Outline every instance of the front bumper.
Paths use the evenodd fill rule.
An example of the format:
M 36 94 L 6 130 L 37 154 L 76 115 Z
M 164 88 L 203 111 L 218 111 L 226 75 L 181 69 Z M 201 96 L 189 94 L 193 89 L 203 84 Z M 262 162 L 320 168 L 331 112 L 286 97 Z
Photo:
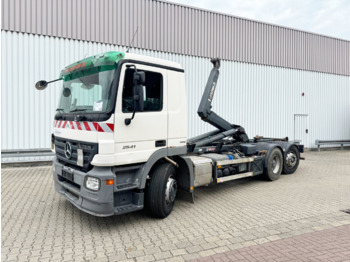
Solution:
M 143 208 L 143 201 L 144 193 L 138 191 L 135 186 L 130 188 L 119 184 L 123 180 L 121 174 L 114 172 L 112 167 L 95 167 L 87 173 L 65 166 L 57 161 L 57 158 L 53 158 L 53 178 L 56 191 L 63 196 L 79 209 L 89 214 L 96 216 L 103 217 L 122 214 L 132 212 Z M 86 188 L 84 184 L 86 176 L 96 177 L 100 179 L 100 187 L 98 191 L 93 191 Z M 74 175 L 72 182 L 62 176 L 62 170 Z M 114 179 L 114 185 L 107 185 L 105 180 L 110 180 Z M 120 180 L 118 185 L 117 180 Z
M 56 158 L 53 159 L 53 178 L 56 191 L 63 196 L 79 209 L 87 213 L 97 216 L 109 216 L 114 215 L 114 199 L 113 195 L 114 189 L 113 185 L 106 185 L 106 180 L 115 179 L 116 176 L 113 174 L 111 168 L 95 167 L 93 169 L 86 173 L 67 167 L 58 162 Z M 84 184 L 85 178 L 87 175 L 100 178 L 100 190 L 94 191 L 87 189 Z M 62 177 L 62 169 L 73 174 L 73 181 L 70 181 Z

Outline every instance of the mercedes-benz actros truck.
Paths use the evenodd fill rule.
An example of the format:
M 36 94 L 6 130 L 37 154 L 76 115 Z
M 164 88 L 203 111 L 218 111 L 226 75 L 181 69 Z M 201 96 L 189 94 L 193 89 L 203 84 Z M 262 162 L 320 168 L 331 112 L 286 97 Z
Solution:
M 42 90 L 50 83 L 58 80 L 62 81 L 62 89 L 54 122 L 54 131 L 52 135 L 52 150 L 56 153 L 53 162 L 53 178 L 56 191 L 63 196 L 79 209 L 94 216 L 108 216 L 124 214 L 145 208 L 154 217 L 165 218 L 172 212 L 177 193 L 181 190 L 193 198 L 195 188 L 253 176 L 262 176 L 271 181 L 278 179 L 282 172 L 290 174 L 295 172 L 299 164 L 300 154 L 303 150 L 302 146 L 284 139 L 256 137 L 250 139 L 242 126 L 230 123 L 211 110 L 213 98 L 219 75 L 220 59 L 211 59 L 213 65 L 197 112 L 201 119 L 215 127 L 216 130 L 187 139 L 187 107 L 185 85 L 185 73 L 181 65 L 173 62 L 135 54 L 118 52 L 107 52 L 84 59 L 68 66 L 62 70 L 59 79 L 48 82 L 42 80 L 37 82 L 36 88 Z

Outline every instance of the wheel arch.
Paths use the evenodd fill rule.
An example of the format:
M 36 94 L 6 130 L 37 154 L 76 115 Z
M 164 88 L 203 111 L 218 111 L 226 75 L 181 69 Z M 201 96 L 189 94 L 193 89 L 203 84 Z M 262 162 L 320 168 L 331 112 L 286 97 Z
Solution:
M 193 166 L 192 162 L 188 157 L 184 156 L 174 156 L 174 160 L 179 166 L 177 169 L 177 180 L 179 187 L 183 190 L 187 192 L 193 192 L 194 185 L 194 181 Z
M 178 172 L 179 178 L 185 182 L 187 181 L 189 182 L 184 184 L 189 186 L 188 191 L 193 185 L 193 181 L 194 181 L 193 177 L 192 162 L 184 155 L 187 151 L 186 147 L 179 147 L 177 148 L 166 148 L 158 150 L 152 154 L 146 163 L 140 168 L 138 177 L 140 178 L 140 183 L 138 188 L 143 189 L 146 187 L 147 177 L 156 166 L 167 160 L 163 159 L 166 157 L 170 157 L 180 166 L 176 169 L 182 172 Z
M 264 162 L 265 167 L 266 167 L 268 163 L 268 159 L 270 155 L 273 150 L 273 149 L 277 148 L 281 151 L 282 157 L 282 164 L 283 166 L 284 162 L 283 160 L 285 156 L 284 157 L 284 152 L 283 148 L 279 145 L 275 145 L 272 147 L 268 149 L 270 150 L 267 150 L 267 153 L 264 161 L 265 163 Z
M 283 159 L 285 157 L 284 154 L 285 154 L 284 150 L 282 146 L 276 143 L 275 143 L 260 142 L 256 144 L 257 148 L 257 152 L 258 151 L 266 150 L 267 152 L 264 161 L 264 168 L 266 168 L 268 164 L 268 159 L 270 155 L 273 150 L 273 149 L 277 148 L 281 151 Z
M 299 153 L 300 155 L 300 151 L 299 148 L 296 143 L 291 142 L 279 141 L 275 141 L 274 144 L 276 144 L 281 148 L 283 153 L 283 157 L 285 158 L 287 153 L 291 147 L 295 147 Z

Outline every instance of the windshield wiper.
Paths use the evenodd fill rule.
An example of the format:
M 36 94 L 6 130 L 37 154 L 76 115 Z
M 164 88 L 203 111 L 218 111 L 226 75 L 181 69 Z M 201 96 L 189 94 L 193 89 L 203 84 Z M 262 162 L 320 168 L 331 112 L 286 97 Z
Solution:
M 57 108 L 56 111 L 64 111 L 64 109 L 62 108 Z
M 69 111 L 70 112 L 76 112 L 81 111 L 85 111 L 88 109 L 74 109 Z

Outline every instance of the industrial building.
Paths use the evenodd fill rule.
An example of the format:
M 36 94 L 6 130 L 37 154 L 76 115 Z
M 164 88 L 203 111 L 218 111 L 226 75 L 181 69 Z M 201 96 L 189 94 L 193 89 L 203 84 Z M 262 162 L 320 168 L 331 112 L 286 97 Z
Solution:
M 85 57 L 112 50 L 125 52 L 131 43 L 130 52 L 162 58 L 180 63 L 185 69 L 188 107 L 188 138 L 213 129 L 210 125 L 200 120 L 196 112 L 211 66 L 208 58 L 217 57 L 222 59 L 219 81 L 213 104 L 213 110 L 232 123 L 242 125 L 249 136 L 283 137 L 288 136 L 290 140 L 298 140 L 309 148 L 315 148 L 315 139 L 350 139 L 350 41 L 335 38 L 201 9 L 165 1 L 141 0 L 80 0 L 70 1 L 62 0 L 41 1 L 2 0 L 1 51 L 2 69 L 1 90 L 2 94 L 1 137 L 3 153 L 44 151 L 49 149 L 54 117 L 62 84 L 58 81 L 41 93 L 33 87 L 40 79 L 55 80 L 64 67 Z

